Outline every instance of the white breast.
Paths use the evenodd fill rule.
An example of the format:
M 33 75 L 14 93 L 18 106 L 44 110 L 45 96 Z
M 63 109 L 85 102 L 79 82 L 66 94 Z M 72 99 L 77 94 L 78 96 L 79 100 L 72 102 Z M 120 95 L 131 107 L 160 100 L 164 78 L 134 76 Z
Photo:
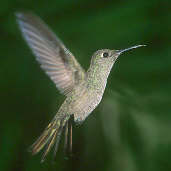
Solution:
M 74 119 L 76 122 L 80 122 L 85 120 L 88 115 L 95 109 L 100 102 L 102 98 L 104 91 L 104 90 L 100 92 L 90 91 L 85 95 L 80 96 L 79 100 L 75 103 L 75 107 L 74 107 L 76 112 L 74 114 Z

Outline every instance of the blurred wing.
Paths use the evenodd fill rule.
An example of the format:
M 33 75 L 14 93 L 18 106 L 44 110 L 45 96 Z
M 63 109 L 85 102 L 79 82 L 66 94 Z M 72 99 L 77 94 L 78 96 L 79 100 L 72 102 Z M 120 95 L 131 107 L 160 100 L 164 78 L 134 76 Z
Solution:
M 85 72 L 72 54 L 73 53 L 69 52 L 63 44 L 55 35 L 52 31 L 50 31 L 46 24 L 38 17 L 29 13 L 18 13 L 16 14 L 17 18 L 17 21 L 19 25 L 22 32 L 23 36 L 29 45 L 35 55 L 38 62 L 40 63 L 41 67 L 53 81 L 56 85 L 56 86 L 60 91 L 62 93 L 66 95 L 70 92 L 72 91 L 73 87 L 85 78 Z

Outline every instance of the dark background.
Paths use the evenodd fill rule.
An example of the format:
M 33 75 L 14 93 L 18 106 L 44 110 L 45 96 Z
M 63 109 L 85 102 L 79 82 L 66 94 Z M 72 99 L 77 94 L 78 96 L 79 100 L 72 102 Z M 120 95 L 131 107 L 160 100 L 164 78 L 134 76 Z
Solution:
M 88 0 L 84 1 L 68 0 L 0 0 L 0 7 L 0 121 L 0 170 L 5 171 L 24 171 L 71 170 L 75 171 L 78 170 L 85 171 L 89 170 L 106 171 L 171 171 L 171 165 L 171 54 L 171 27 L 170 23 L 171 19 L 171 14 L 169 8 L 171 5 L 171 0 L 115 0 L 111 1 L 103 0 Z M 55 161 L 52 161 L 52 153 L 48 155 L 47 160 L 42 164 L 40 163 L 41 153 L 35 156 L 31 156 L 27 149 L 41 133 L 55 114 L 65 98 L 56 89 L 54 84 L 42 71 L 28 47 L 22 38 L 15 19 L 14 12 L 23 10 L 29 10 L 41 17 L 60 38 L 76 57 L 86 70 L 89 65 L 91 56 L 95 50 L 106 48 L 113 49 L 121 49 L 140 44 L 146 44 L 147 46 L 128 52 L 121 56 L 115 65 L 109 77 L 107 87 L 101 103 L 80 127 L 74 126 L 73 149 L 73 157 L 66 161 L 63 151 L 63 143 L 60 144 L 60 148 Z

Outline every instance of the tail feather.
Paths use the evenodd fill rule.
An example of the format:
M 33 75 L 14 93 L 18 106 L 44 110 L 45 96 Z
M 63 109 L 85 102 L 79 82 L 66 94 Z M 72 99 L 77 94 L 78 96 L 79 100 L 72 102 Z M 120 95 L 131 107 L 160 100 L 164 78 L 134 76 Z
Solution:
M 68 142 L 68 121 L 65 126 L 65 137 L 64 141 L 65 139 L 64 144 L 64 152 L 66 153 L 67 152 Z
M 54 130 L 52 130 L 53 125 L 52 122 L 51 122 L 44 131 L 41 135 L 36 141 L 30 148 L 30 152 L 31 151 L 33 155 L 37 154 L 46 144 L 49 140 L 53 134 L 54 132 Z
M 42 156 L 41 162 L 42 162 L 46 159 L 45 158 L 52 147 L 53 147 L 56 137 L 58 131 L 56 130 L 55 132 L 47 144 L 47 145 L 44 152 Z
M 44 151 L 41 162 L 43 162 L 46 157 L 48 153 L 55 143 L 56 140 L 55 154 L 56 153 L 58 146 L 58 144 L 60 140 L 60 136 L 63 130 L 63 128 L 68 120 L 69 118 L 69 116 L 65 116 L 64 118 L 59 117 L 55 117 L 46 128 L 39 138 L 36 141 L 31 147 L 30 150 L 34 156 L 34 154 L 36 154 L 46 145 L 45 151 Z
M 75 116 L 71 115 L 69 120 L 67 122 L 65 126 L 65 139 L 64 146 L 65 154 L 67 155 L 69 155 L 67 154 L 72 155 L 72 123 L 74 119 L 74 117 Z
M 54 155 L 53 153 L 54 158 L 55 158 L 58 148 L 60 140 L 60 137 L 62 133 L 63 129 L 63 128 L 62 126 L 60 130 L 59 128 L 59 133 L 57 134 L 56 139 L 54 151 Z

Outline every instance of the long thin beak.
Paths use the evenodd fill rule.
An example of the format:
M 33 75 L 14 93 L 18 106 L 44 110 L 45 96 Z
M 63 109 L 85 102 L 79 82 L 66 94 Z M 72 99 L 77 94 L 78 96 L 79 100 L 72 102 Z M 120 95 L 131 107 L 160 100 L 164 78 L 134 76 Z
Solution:
M 132 49 L 138 48 L 143 46 L 147 46 L 145 45 L 135 45 L 137 46 L 132 46 L 132 47 L 121 50 L 116 50 L 116 51 L 119 55 L 126 51 L 128 51 Z

